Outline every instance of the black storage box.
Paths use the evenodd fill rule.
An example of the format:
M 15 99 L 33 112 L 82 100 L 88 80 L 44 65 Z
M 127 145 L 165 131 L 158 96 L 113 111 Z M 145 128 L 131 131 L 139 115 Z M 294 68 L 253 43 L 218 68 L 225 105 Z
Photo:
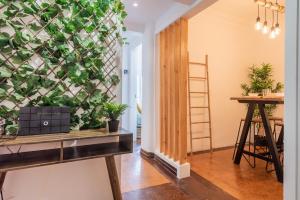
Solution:
M 41 134 L 62 133 L 66 133 L 70 131 L 70 107 L 22 107 L 20 108 L 19 121 L 19 128 L 18 135 L 34 135 Z

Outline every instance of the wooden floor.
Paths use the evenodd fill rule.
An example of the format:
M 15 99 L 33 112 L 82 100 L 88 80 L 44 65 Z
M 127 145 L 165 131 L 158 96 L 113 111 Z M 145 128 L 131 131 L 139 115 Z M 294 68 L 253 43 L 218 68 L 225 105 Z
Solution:
M 163 170 L 152 160 L 146 160 L 140 157 L 140 153 L 139 145 L 137 145 L 133 154 L 122 156 L 121 185 L 124 200 L 208 200 L 235 200 L 235 198 L 230 195 L 195 173 L 192 172 L 191 177 L 183 179 L 179 181 L 169 173 Z
M 235 165 L 232 160 L 232 156 L 233 148 L 228 150 L 217 151 L 212 154 L 209 153 L 194 155 L 191 161 L 192 170 L 199 175 L 222 189 L 236 198 L 242 200 L 279 200 L 283 199 L 283 186 L 281 183 L 277 182 L 276 177 L 274 172 L 268 174 L 265 170 L 265 162 L 257 159 L 257 165 L 254 169 L 249 166 L 246 160 L 243 157 L 240 165 Z
M 121 190 L 123 193 L 141 189 L 150 187 L 160 185 L 167 183 L 170 183 L 170 181 L 148 162 L 141 158 L 140 153 L 140 146 L 141 145 L 137 144 L 134 149 L 134 153 L 132 154 L 127 154 L 122 156 L 121 161 L 122 159 L 121 172 Z

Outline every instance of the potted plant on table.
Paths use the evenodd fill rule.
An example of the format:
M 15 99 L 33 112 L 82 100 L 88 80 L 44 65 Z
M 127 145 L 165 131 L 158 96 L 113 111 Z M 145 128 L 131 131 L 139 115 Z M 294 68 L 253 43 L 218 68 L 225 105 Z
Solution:
M 265 90 L 267 90 L 273 93 L 276 93 L 281 92 L 284 86 L 281 82 L 274 82 L 276 81 L 272 78 L 273 76 L 273 69 L 271 64 L 266 64 L 264 63 L 259 66 L 254 65 L 250 68 L 249 69 L 249 75 L 248 73 L 249 80 L 249 84 L 243 83 L 241 86 L 243 93 L 244 96 L 262 96 Z M 271 116 L 276 108 L 276 105 L 266 105 L 266 110 L 268 115 Z M 255 112 L 254 115 L 255 117 L 259 116 L 259 113 L 258 108 L 255 108 Z
M 111 103 L 105 103 L 103 107 L 104 111 L 104 116 L 109 120 L 108 123 L 109 128 L 109 132 L 114 132 L 118 131 L 119 123 L 119 117 L 124 113 L 128 106 L 125 104 L 121 104 L 115 103 L 109 102 Z

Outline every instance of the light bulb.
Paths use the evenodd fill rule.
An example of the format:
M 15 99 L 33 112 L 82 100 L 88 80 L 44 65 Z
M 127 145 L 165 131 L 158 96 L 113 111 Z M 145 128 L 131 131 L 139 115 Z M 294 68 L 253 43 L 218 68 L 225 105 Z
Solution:
M 269 31 L 269 29 L 267 25 L 267 21 L 265 21 L 263 26 L 262 31 L 263 34 L 267 34 Z
M 277 38 L 276 37 L 276 32 L 274 26 L 271 28 L 270 38 L 273 39 Z
M 279 24 L 277 23 L 275 27 L 275 31 L 276 35 L 279 35 L 281 31 Z
M 257 30 L 261 30 L 262 26 L 262 22 L 261 24 L 260 19 L 259 16 L 256 21 L 255 28 Z

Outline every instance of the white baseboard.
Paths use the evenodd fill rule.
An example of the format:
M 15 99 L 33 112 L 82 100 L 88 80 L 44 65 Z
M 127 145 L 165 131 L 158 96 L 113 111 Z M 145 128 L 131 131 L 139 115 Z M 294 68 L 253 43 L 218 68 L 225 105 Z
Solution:
M 185 163 L 181 164 L 177 161 L 175 161 L 168 156 L 165 155 L 159 152 L 154 153 L 160 158 L 175 168 L 177 172 L 177 178 L 179 179 L 186 178 L 190 176 L 190 170 L 191 168 L 190 163 Z

